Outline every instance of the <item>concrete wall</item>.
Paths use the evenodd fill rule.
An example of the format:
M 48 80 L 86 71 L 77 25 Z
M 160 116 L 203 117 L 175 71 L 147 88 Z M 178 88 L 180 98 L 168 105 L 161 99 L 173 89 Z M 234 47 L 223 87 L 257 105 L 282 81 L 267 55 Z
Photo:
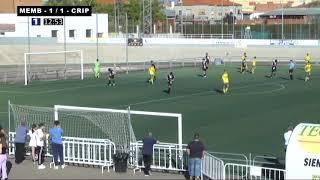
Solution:
M 233 60 L 239 60 L 242 53 L 246 51 L 249 57 L 257 56 L 258 62 L 261 60 L 270 60 L 273 58 L 278 58 L 283 57 L 286 59 L 302 60 L 306 53 L 310 53 L 313 61 L 320 61 L 320 52 L 318 47 L 305 47 L 285 46 L 281 47 L 275 46 L 249 46 L 246 48 L 235 48 L 234 46 L 222 45 L 198 45 L 147 45 L 140 47 L 129 47 L 128 52 L 128 57 L 129 61 L 147 61 L 154 60 L 156 61 L 161 60 L 186 59 L 196 57 L 203 57 L 206 52 L 208 52 L 210 56 L 227 58 L 226 53 Z M 24 64 L 24 52 L 28 52 L 27 45 L 0 45 L 0 65 L 15 64 Z M 98 56 L 102 63 L 115 62 L 125 62 L 125 45 L 120 45 L 105 44 L 99 45 L 98 52 Z M 82 50 L 84 55 L 84 63 L 94 63 L 97 56 L 97 49 L 95 45 L 67 44 L 67 50 Z M 32 63 L 42 64 L 51 63 L 64 63 L 64 58 L 63 53 L 59 55 L 54 55 L 42 56 L 38 58 L 34 58 Z M 33 44 L 31 47 L 31 52 L 62 51 L 64 48 L 62 44 L 50 45 L 44 46 L 40 44 Z M 75 63 L 76 58 L 71 58 L 70 63 Z

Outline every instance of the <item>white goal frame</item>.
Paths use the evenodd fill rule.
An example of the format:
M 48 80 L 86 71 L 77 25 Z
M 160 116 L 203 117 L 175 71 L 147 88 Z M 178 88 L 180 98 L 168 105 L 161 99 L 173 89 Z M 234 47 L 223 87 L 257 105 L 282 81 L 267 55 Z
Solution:
M 158 116 L 169 117 L 173 117 L 177 118 L 178 130 L 178 141 L 179 149 L 182 153 L 182 145 L 183 147 L 182 140 L 182 114 L 174 113 L 153 112 L 146 111 L 122 110 L 115 109 L 97 108 L 85 107 L 71 106 L 59 105 L 55 105 L 54 108 L 54 118 L 56 121 L 59 120 L 59 109 L 68 110 L 75 110 L 80 111 L 78 110 L 97 112 L 104 112 L 121 113 L 139 115 Z
M 28 64 L 27 60 L 27 56 L 32 55 L 39 55 L 54 54 L 71 53 L 80 53 L 80 63 L 81 75 L 81 79 L 82 81 L 84 77 L 83 72 L 83 54 L 82 50 L 72 50 L 68 51 L 64 51 L 48 52 L 36 52 L 24 53 L 24 73 L 25 79 L 24 77 L 25 85 L 28 85 L 28 75 L 27 71 L 28 73 L 27 64 Z

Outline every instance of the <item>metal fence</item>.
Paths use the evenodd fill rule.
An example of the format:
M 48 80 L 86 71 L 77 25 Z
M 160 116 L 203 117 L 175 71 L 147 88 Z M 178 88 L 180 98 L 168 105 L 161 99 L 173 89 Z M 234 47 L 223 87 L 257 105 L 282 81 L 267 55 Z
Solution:
M 203 175 L 204 176 L 211 179 L 224 179 L 224 162 L 220 159 L 207 152 L 204 152 L 204 158 L 203 156 L 202 166 L 201 170 Z
M 238 20 L 234 23 L 225 21 L 223 25 L 219 22 L 217 23 L 213 23 L 204 20 L 198 21 L 192 18 L 190 19 L 185 19 L 181 20 L 179 16 L 175 20 L 169 19 L 166 20 L 161 23 L 155 24 L 152 29 L 155 28 L 155 33 L 180 33 L 185 35 L 200 34 L 207 34 L 205 35 L 216 34 L 220 36 L 218 37 L 229 38 L 229 36 L 223 36 L 220 34 L 229 34 L 233 36 L 231 37 L 242 39 L 250 38 L 255 39 L 282 39 L 282 27 L 283 27 L 283 33 L 284 39 L 320 39 L 320 20 L 319 16 L 302 19 L 285 19 L 285 23 L 282 26 L 281 19 L 267 20 L 271 23 L 266 23 L 264 19 L 250 20 Z M 142 22 L 133 20 L 128 17 L 128 24 L 126 24 L 125 16 L 121 16 L 118 30 L 124 34 L 128 28 L 128 33 L 137 33 L 142 32 Z M 113 16 L 109 16 L 108 25 L 108 32 L 116 32 L 116 30 Z M 250 27 L 250 35 L 246 31 L 247 27 Z
M 263 180 L 284 180 L 286 175 L 286 171 L 284 169 L 280 169 L 263 167 L 246 165 L 237 164 L 227 163 L 224 168 L 224 179 L 233 180 L 233 179 L 242 180 L 240 179 L 252 180 L 256 179 Z
M 107 139 L 93 139 L 87 138 L 67 137 L 63 137 L 63 143 L 64 161 L 67 163 L 85 165 L 100 166 L 103 174 L 104 168 L 108 168 L 108 172 L 113 165 L 113 161 L 112 156 L 116 151 L 114 143 Z M 15 132 L 9 132 L 9 155 L 14 155 L 15 151 L 15 146 L 14 142 L 15 136 Z M 45 156 L 52 157 L 50 144 L 48 136 L 47 134 L 45 145 L 45 152 L 46 152 Z M 26 155 L 30 155 L 29 151 Z M 53 164 L 50 164 L 50 168 L 51 166 Z
M 176 171 L 180 172 L 187 171 L 187 167 L 188 161 L 186 153 L 186 145 L 183 145 L 182 152 L 181 152 L 179 148 L 179 144 L 169 143 L 162 143 L 158 144 L 155 144 L 153 148 L 153 158 L 151 166 L 151 168 L 157 170 Z M 139 142 L 131 143 L 129 164 L 134 168 L 134 172 L 135 172 L 144 168 L 143 158 L 142 151 L 143 144 L 141 141 L 137 141 Z

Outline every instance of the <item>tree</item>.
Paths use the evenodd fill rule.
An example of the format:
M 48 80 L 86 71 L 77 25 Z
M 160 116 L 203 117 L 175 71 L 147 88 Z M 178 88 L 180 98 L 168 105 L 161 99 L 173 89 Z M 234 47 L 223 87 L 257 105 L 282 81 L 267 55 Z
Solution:
M 164 20 L 165 20 L 165 14 L 164 16 L 162 9 L 164 8 L 162 8 L 160 3 L 159 0 L 153 0 L 152 5 L 152 18 L 154 23 L 158 23 Z

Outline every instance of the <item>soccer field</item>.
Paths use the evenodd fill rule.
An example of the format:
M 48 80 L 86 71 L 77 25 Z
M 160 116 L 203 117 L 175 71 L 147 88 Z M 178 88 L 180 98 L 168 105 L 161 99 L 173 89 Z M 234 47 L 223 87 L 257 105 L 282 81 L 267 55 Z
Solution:
M 198 68 L 186 68 L 173 70 L 176 77 L 171 95 L 164 92 L 167 88 L 166 74 L 171 70 L 161 69 L 157 73 L 157 79 L 154 85 L 147 84 L 147 72 L 131 72 L 127 74 L 117 74 L 116 79 L 117 87 L 107 87 L 106 73 L 101 79 L 67 80 L 44 82 L 34 82 L 28 86 L 18 85 L 5 85 L 0 88 L 0 108 L 1 124 L 6 127 L 8 114 L 7 102 L 8 98 L 15 104 L 52 107 L 56 104 L 92 107 L 125 109 L 130 105 L 131 109 L 148 111 L 182 113 L 183 123 L 183 142 L 187 143 L 192 139 L 194 132 L 199 132 L 202 140 L 209 151 L 216 151 L 273 155 L 278 156 L 284 156 L 283 145 L 283 134 L 289 124 L 295 125 L 302 122 L 318 123 L 318 112 L 320 84 L 320 67 L 313 66 L 311 82 L 304 82 L 304 71 L 302 67 L 298 67 L 295 71 L 295 77 L 293 81 L 288 80 L 287 66 L 280 66 L 276 78 L 270 79 L 266 76 L 270 74 L 271 67 L 258 66 L 255 74 L 246 73 L 240 74 L 237 66 L 229 66 L 225 68 L 229 71 L 230 83 L 230 93 L 226 95 L 219 93 L 222 87 L 221 74 L 225 66 L 210 66 L 208 78 L 203 78 L 199 75 L 203 72 Z M 141 138 L 146 132 L 151 131 L 161 142 L 177 142 L 177 121 L 173 118 L 169 118 L 145 116 L 131 116 L 134 131 L 137 138 Z

